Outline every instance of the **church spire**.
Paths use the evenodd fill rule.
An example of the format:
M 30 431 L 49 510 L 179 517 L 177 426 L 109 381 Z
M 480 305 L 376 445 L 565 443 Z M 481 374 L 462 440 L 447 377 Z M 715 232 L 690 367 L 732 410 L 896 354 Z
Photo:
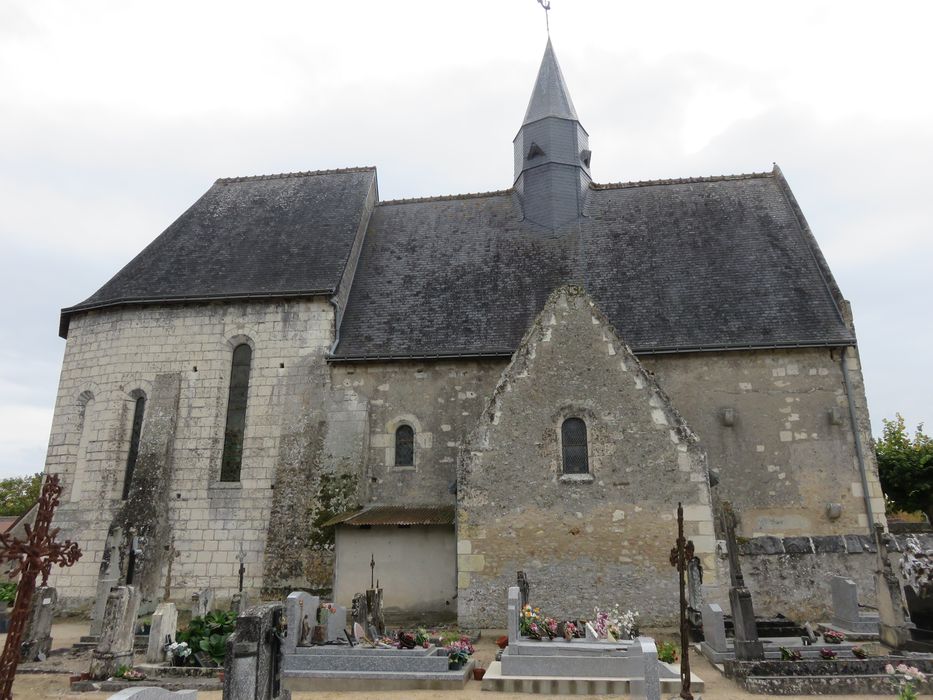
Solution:
M 522 125 L 514 141 L 515 183 L 514 187 L 526 219 L 545 227 L 553 229 L 573 221 L 582 215 L 585 198 L 590 182 L 590 155 L 587 133 L 580 123 L 551 43 L 549 38 Z
M 536 82 L 523 121 L 523 125 L 551 116 L 573 120 L 578 120 L 565 80 L 553 50 L 552 42 L 549 38 L 539 70 Z

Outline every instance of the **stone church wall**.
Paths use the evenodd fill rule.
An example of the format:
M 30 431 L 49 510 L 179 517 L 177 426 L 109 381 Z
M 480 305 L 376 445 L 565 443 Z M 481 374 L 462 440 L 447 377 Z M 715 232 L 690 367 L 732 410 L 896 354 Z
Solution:
M 276 303 L 233 303 L 116 309 L 78 314 L 72 319 L 65 353 L 46 468 L 61 474 L 67 489 L 55 521 L 65 536 L 79 541 L 85 555 L 74 568 L 53 571 L 52 583 L 61 589 L 65 606 L 87 604 L 94 595 L 108 529 L 120 506 L 135 397 L 150 394 L 157 375 L 176 375 L 180 384 L 171 484 L 169 490 L 171 541 L 145 544 L 169 549 L 160 578 L 172 599 L 186 599 L 193 591 L 209 585 L 222 597 L 236 591 L 239 548 L 245 550 L 246 587 L 257 590 L 262 582 L 266 536 L 269 529 L 277 466 L 283 461 L 282 455 L 309 439 L 304 415 L 324 402 L 325 378 L 323 357 L 333 340 L 333 310 L 327 302 L 307 300 Z M 231 483 L 219 481 L 232 350 L 241 341 L 253 346 L 241 480 Z M 352 443 L 341 446 L 342 461 L 358 469 L 359 449 Z M 333 411 L 332 422 L 335 427 L 353 407 Z M 147 439 L 144 419 L 142 441 Z

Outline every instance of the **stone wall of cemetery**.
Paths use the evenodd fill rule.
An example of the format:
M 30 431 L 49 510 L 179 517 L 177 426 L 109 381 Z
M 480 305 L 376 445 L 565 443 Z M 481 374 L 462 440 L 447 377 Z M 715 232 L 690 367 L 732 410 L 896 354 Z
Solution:
M 275 303 L 233 303 L 113 309 L 79 314 L 71 319 L 46 465 L 47 471 L 61 473 L 66 489 L 55 521 L 64 536 L 79 541 L 84 554 L 76 567 L 53 571 L 52 584 L 59 587 L 65 607 L 88 604 L 94 595 L 108 529 L 119 511 L 136 395 L 150 396 L 157 376 L 178 378 L 177 425 L 173 443 L 170 506 L 171 541 L 146 544 L 170 549 L 160 576 L 172 598 L 186 600 L 193 591 L 211 585 L 220 597 L 231 595 L 237 587 L 238 550 L 245 549 L 246 587 L 256 590 L 262 584 L 266 536 L 281 504 L 275 500 L 276 489 L 308 492 L 314 471 L 325 461 L 359 471 L 358 443 L 342 433 L 336 443 L 320 433 L 328 375 L 323 358 L 333 339 L 333 310 L 325 301 L 304 300 Z M 253 347 L 241 477 L 240 482 L 219 482 L 233 347 L 244 341 Z M 338 426 L 350 419 L 362 423 L 351 401 L 328 409 L 330 425 Z M 292 468 L 303 477 L 282 485 L 277 483 L 283 468 Z M 141 443 L 154 436 L 147 434 L 148 414 L 143 423 Z M 323 450 L 334 448 L 324 459 Z
M 498 627 L 505 618 L 505 593 L 520 568 L 531 582 L 533 603 L 552 616 L 564 618 L 591 616 L 595 605 L 605 609 L 615 604 L 641 612 L 643 621 L 657 622 L 673 620 L 677 598 L 677 575 L 668 560 L 676 538 L 676 503 L 684 503 L 685 529 L 706 569 L 705 587 L 716 592 L 719 574 L 704 451 L 671 404 L 582 291 L 568 287 L 553 293 L 494 390 L 493 399 L 463 452 L 458 497 L 458 611 L 461 624 Z M 568 475 L 562 466 L 561 425 L 572 416 L 586 421 L 589 473 Z

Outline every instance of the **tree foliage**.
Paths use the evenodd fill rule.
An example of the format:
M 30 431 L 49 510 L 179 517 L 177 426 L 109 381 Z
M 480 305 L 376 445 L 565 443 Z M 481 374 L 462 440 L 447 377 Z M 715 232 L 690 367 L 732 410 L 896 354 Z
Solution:
M 24 513 L 38 500 L 41 488 L 42 474 L 37 473 L 30 476 L 8 478 L 0 480 L 0 516 L 18 516 Z
M 923 424 L 918 425 L 912 438 L 908 433 L 903 417 L 898 413 L 894 420 L 883 419 L 884 426 L 882 438 L 875 442 L 881 485 L 888 501 L 894 508 L 908 512 L 923 511 L 933 524 L 933 438 L 923 433 Z

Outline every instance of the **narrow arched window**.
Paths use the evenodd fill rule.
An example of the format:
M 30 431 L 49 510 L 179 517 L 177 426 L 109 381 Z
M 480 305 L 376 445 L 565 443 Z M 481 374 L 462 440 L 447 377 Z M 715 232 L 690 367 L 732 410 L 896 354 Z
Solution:
M 396 429 L 395 436 L 395 466 L 414 466 L 414 429 L 409 425 L 401 425 Z
M 127 499 L 130 491 L 133 475 L 138 457 L 140 440 L 145 408 L 146 400 L 144 396 L 138 396 L 135 401 L 133 419 L 131 431 L 129 451 L 126 464 L 122 496 L 123 501 Z
M 563 456 L 563 474 L 585 474 L 589 472 L 588 462 L 587 435 L 586 424 L 581 418 L 567 418 L 563 423 L 561 429 L 561 436 Z
M 252 350 L 248 344 L 240 344 L 234 348 L 228 399 L 220 480 L 234 482 L 240 481 L 247 402 Z

